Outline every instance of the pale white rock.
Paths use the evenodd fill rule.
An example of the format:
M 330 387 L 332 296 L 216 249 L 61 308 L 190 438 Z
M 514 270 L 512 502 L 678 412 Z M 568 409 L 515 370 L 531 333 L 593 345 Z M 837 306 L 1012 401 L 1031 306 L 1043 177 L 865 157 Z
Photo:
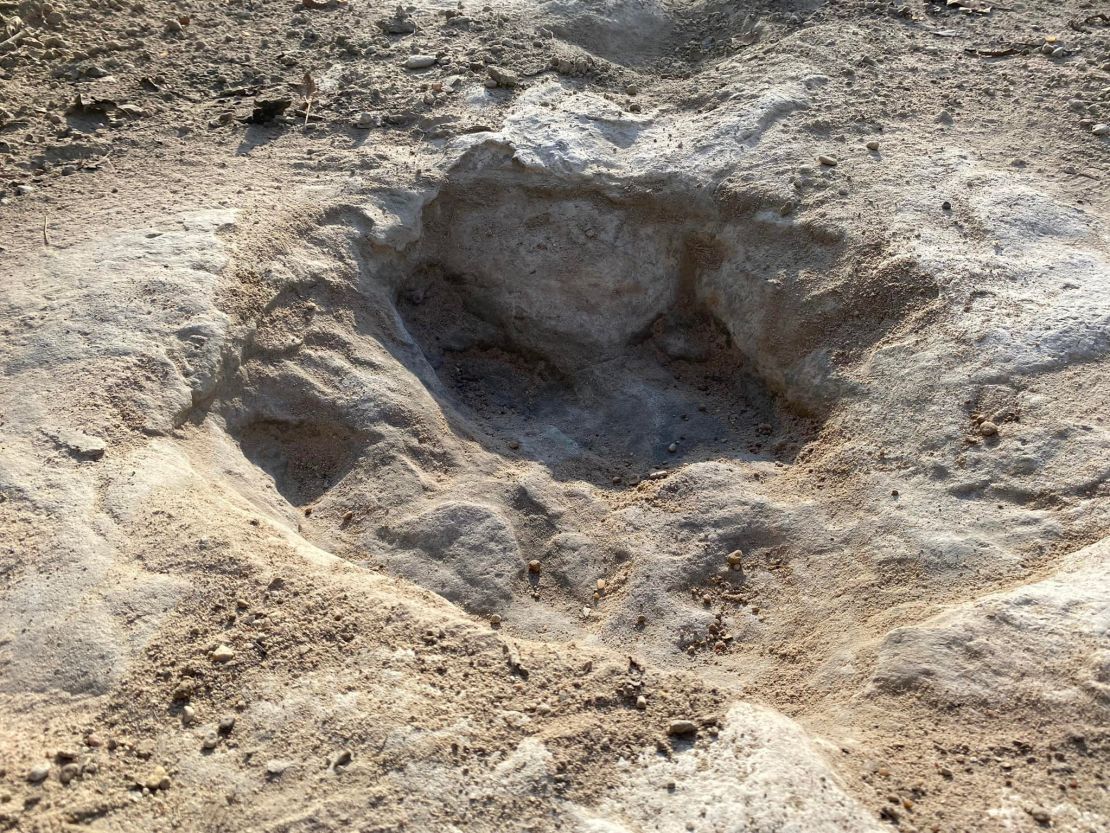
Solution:
M 407 57 L 403 65 L 405 69 L 424 69 L 433 66 L 436 62 L 436 57 L 433 55 L 425 55 L 418 54 Z
M 586 833 L 687 833 L 687 822 L 693 819 L 710 829 L 765 830 L 795 830 L 816 833 L 859 833 L 884 829 L 856 800 L 850 797 L 811 740 L 798 724 L 772 710 L 748 704 L 731 707 L 715 742 L 683 751 L 668 759 L 658 755 L 654 749 L 647 750 L 629 766 L 618 788 L 594 809 L 578 808 L 578 830 Z
M 883 640 L 872 685 L 876 694 L 912 691 L 941 704 L 952 702 L 974 703 L 993 708 L 1004 708 L 1020 703 L 1040 703 L 1046 708 L 1077 706 L 1105 713 L 1105 704 L 1110 698 L 1110 654 L 1105 637 L 1110 633 L 1110 538 L 1076 552 L 1059 572 L 1041 581 L 959 604 L 917 625 L 895 629 Z

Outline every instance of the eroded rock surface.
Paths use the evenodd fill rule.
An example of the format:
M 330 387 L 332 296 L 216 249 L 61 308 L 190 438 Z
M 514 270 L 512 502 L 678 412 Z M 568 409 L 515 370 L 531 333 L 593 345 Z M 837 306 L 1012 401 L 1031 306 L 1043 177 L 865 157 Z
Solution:
M 894 99 L 883 85 L 937 59 L 974 95 L 1003 58 L 1101 79 L 1106 71 L 1064 46 L 993 55 L 963 49 L 963 37 L 1034 24 L 1029 11 L 820 4 L 513 3 L 482 11 L 384 7 L 356 23 L 349 4 L 307 4 L 292 13 L 304 61 L 319 28 L 364 26 L 377 45 L 322 39 L 348 56 L 299 83 L 303 109 L 248 127 L 235 152 L 205 144 L 207 192 L 187 204 L 147 204 L 153 192 L 117 179 L 128 215 L 91 217 L 85 205 L 12 226 L 0 271 L 0 825 L 7 829 L 526 830 L 647 831 L 1102 830 L 1108 825 L 1108 539 L 1110 288 L 1106 197 L 1085 184 L 1106 175 L 1106 142 L 1088 130 L 1082 198 L 1062 155 L 1027 164 L 1008 155 L 1057 128 L 1045 113 L 1019 124 L 976 99 L 977 116 Z M 376 111 L 353 128 L 334 125 L 363 76 L 389 68 L 397 85 L 376 87 Z M 194 32 L 176 9 L 162 36 L 176 42 Z M 400 89 L 419 91 L 422 116 L 394 108 Z M 1087 21 L 1076 31 L 1092 56 L 1105 46 Z M 490 43 L 498 27 L 529 40 Z

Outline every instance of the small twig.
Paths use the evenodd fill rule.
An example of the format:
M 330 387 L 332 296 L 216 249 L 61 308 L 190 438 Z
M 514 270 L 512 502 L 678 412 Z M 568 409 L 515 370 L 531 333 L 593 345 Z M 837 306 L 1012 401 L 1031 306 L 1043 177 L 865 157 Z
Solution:
M 43 241 L 43 245 L 48 247 L 50 243 L 48 235 L 48 215 L 44 213 L 43 217 L 42 232 Z

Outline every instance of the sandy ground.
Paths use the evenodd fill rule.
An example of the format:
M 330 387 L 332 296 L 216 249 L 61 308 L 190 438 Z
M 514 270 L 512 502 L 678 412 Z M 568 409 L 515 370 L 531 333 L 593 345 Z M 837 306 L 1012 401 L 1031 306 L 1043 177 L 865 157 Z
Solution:
M 352 2 L 0 3 L 0 357 L 0 823 L 4 829 L 207 830 L 945 831 L 1104 830 L 1110 821 L 1109 381 L 1110 347 L 1110 20 L 1096 3 L 874 2 L 508 2 L 406 6 Z

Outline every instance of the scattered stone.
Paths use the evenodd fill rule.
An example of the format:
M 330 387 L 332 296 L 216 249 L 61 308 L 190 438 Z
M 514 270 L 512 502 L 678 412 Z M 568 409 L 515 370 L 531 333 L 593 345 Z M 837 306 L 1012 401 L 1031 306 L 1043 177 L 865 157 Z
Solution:
M 742 567 L 743 559 L 743 552 L 738 549 L 731 552 L 727 555 L 727 562 L 730 568 L 734 569 L 738 569 Z
M 489 76 L 498 86 L 506 88 L 511 88 L 519 86 L 520 82 L 519 76 L 509 70 L 491 64 L 487 69 Z
M 202 750 L 210 750 L 214 749 L 218 746 L 220 738 L 216 732 L 213 731 L 206 734 L 202 741 Z
M 433 55 L 415 54 L 408 57 L 404 62 L 403 67 L 406 69 L 425 69 L 433 66 L 436 62 L 436 57 Z
M 675 453 L 678 448 L 677 443 L 672 442 L 668 445 L 667 450 L 670 453 Z
M 1093 135 L 1101 137 L 1110 135 L 1110 124 L 1104 123 L 1100 123 L 1095 125 L 1090 129 Z
M 185 705 L 182 710 L 181 719 L 183 726 L 191 725 L 196 720 L 196 713 L 195 708 L 190 705 Z
M 193 679 L 187 678 L 181 680 L 174 689 L 172 698 L 176 701 L 187 701 L 195 694 L 196 688 L 196 683 Z
M 817 161 L 822 165 L 830 167 L 834 167 L 838 165 L 838 160 L 835 158 L 824 154 L 817 156 Z
M 223 718 L 219 721 L 218 728 L 219 733 L 225 735 L 230 734 L 235 725 L 236 719 L 234 716 L 228 716 Z
M 211 661 L 218 663 L 226 663 L 231 661 L 234 657 L 235 653 L 230 647 L 225 644 L 220 644 L 210 655 Z
M 531 560 L 528 564 L 528 569 L 529 573 L 536 574 L 540 574 L 542 567 L 541 562 L 537 560 Z
M 48 762 L 42 762 L 33 766 L 27 774 L 27 780 L 31 783 L 39 783 L 45 780 L 49 775 L 52 765 Z
M 171 783 L 171 780 L 165 768 L 160 765 L 156 765 L 146 772 L 142 778 L 137 781 L 140 786 L 145 787 L 151 791 L 168 789 Z
M 61 768 L 59 772 L 59 779 L 62 784 L 68 784 L 80 774 L 81 769 L 77 763 L 68 763 Z
M 657 470 L 650 473 L 648 477 L 652 480 L 659 480 L 663 479 L 667 477 L 669 473 L 665 470 Z
M 358 114 L 355 123 L 355 127 L 362 129 L 370 129 L 381 125 L 381 117 L 368 111 L 363 111 Z
M 941 207 L 943 211 L 950 211 L 952 207 L 950 201 L 944 200 Z
M 63 449 L 76 459 L 89 460 L 98 460 L 102 458 L 106 450 L 106 443 L 102 440 L 71 429 L 59 428 L 46 431 L 47 436 L 59 447 Z M 33 190 L 32 186 L 17 186 L 17 193 L 28 193 Z M 19 190 L 23 188 L 29 189 L 25 192 Z
M 400 5 L 398 5 L 392 17 L 383 19 L 378 21 L 378 26 L 387 34 L 410 34 L 416 32 L 416 25 L 407 11 Z
M 20 184 L 15 187 L 16 194 L 21 196 L 25 196 L 31 193 L 35 190 L 33 186 L 26 184 Z
M 292 762 L 284 759 L 271 759 L 265 763 L 265 771 L 269 777 L 274 778 L 281 776 L 287 770 L 292 766 Z
M 950 112 L 946 110 L 942 110 L 938 115 L 936 119 L 937 122 L 943 124 L 950 125 L 954 123 L 954 119 Z
M 498 614 L 492 614 L 489 618 L 489 622 L 492 627 L 496 628 L 500 626 L 502 622 L 502 617 Z
M 698 727 L 694 721 L 686 719 L 674 719 L 668 725 L 667 734 L 671 736 L 683 736 L 696 735 Z
M 1031 818 L 1039 825 L 1047 826 L 1051 821 L 1051 815 L 1046 811 L 1040 808 L 1026 808 L 1026 811 Z
M 637 709 L 643 710 L 647 708 L 648 703 L 646 697 L 643 695 L 639 695 L 636 701 L 636 705 Z
M 866 143 L 866 148 L 870 151 L 878 151 L 880 146 L 879 141 L 875 140 L 871 140 Z
M 256 100 L 251 116 L 244 119 L 245 123 L 260 125 L 270 124 L 282 115 L 293 103 L 291 98 L 281 98 L 279 99 L 264 99 Z
M 980 434 L 985 437 L 989 437 L 996 436 L 999 431 L 997 424 L 989 420 L 981 423 L 979 427 Z
M 598 579 L 596 583 L 596 589 L 600 592 L 604 592 L 606 588 L 607 584 L 605 579 Z

